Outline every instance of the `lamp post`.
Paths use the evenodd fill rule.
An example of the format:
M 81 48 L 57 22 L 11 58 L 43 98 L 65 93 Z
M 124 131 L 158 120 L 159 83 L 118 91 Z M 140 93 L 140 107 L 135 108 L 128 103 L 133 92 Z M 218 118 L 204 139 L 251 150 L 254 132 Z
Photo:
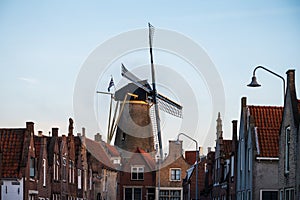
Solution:
M 254 69 L 251 83 L 246 86 L 251 87 L 259 87 L 261 86 L 257 81 L 255 74 L 256 70 L 258 69 L 262 69 L 276 76 L 281 79 L 282 79 L 283 83 L 283 94 L 285 98 L 285 79 L 283 77 L 276 73 L 262 66 L 258 66 Z
M 198 142 L 196 140 L 184 133 L 179 133 L 177 136 L 177 142 L 179 142 L 179 136 L 182 135 L 188 138 L 196 143 L 196 165 L 195 163 L 196 171 L 196 187 L 195 196 L 195 200 L 199 199 L 198 198 L 198 167 L 199 153 Z

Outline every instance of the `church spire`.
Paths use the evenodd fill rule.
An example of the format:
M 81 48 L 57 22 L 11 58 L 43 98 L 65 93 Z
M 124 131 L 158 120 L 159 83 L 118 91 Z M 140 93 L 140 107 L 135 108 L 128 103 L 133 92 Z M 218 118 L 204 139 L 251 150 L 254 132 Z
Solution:
M 217 133 L 217 139 L 221 138 L 222 136 L 223 131 L 222 130 L 222 121 L 221 116 L 219 111 L 218 113 L 218 117 L 216 121 L 217 121 L 217 127 L 216 125 Z

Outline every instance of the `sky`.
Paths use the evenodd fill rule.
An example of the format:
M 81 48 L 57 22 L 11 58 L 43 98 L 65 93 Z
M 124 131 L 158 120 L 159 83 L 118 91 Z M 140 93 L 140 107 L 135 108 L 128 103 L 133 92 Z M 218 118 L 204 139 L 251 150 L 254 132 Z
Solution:
M 154 38 L 154 48 L 161 38 L 159 30 L 171 31 L 175 34 L 182 35 L 201 47 L 213 64 L 214 68 L 216 76 L 209 77 L 210 81 L 221 79 L 220 96 L 224 92 L 224 111 L 220 111 L 223 122 L 224 138 L 231 138 L 231 121 L 240 118 L 240 105 L 241 97 L 246 96 L 249 105 L 283 105 L 282 81 L 266 71 L 258 70 L 256 74 L 258 81 L 262 84 L 261 88 L 249 88 L 245 86 L 250 82 L 253 70 L 257 65 L 262 65 L 286 78 L 286 70 L 296 69 L 296 86 L 299 86 L 300 53 L 300 3 L 296 1 L 220 1 L 216 2 L 206 1 L 191 1 L 185 2 L 171 1 L 124 1 L 120 2 L 114 1 L 14 1 L 2 0 L 0 4 L 0 65 L 1 69 L 0 127 L 24 127 L 26 121 L 33 121 L 37 130 L 41 130 L 46 134 L 54 127 L 59 127 L 62 134 L 68 132 L 68 118 L 79 114 L 74 109 L 76 102 L 74 93 L 84 67 L 94 53 L 100 48 L 106 48 L 110 52 L 115 52 L 110 42 L 130 31 L 146 30 L 148 21 L 158 30 Z M 154 61 L 156 65 L 157 73 L 158 90 L 183 104 L 187 108 L 183 119 L 179 120 L 161 112 L 162 124 L 165 143 L 170 139 L 175 139 L 179 132 L 184 132 L 197 139 L 201 146 L 213 146 L 217 114 L 211 111 L 214 105 L 212 93 L 217 92 L 211 90 L 204 74 L 193 71 L 192 64 L 169 51 L 154 49 Z M 92 101 L 95 117 L 98 121 L 97 128 L 93 128 L 88 124 L 82 125 L 75 120 L 75 132 L 81 132 L 81 127 L 85 126 L 89 138 L 98 132 L 106 136 L 109 96 L 96 94 L 96 91 L 106 91 L 111 76 L 114 77 L 116 89 L 127 83 L 120 75 L 120 63 L 124 62 L 128 68 L 143 78 L 151 79 L 146 69 L 149 65 L 149 56 L 146 48 L 134 50 L 116 57 L 99 72 L 99 76 L 93 88 L 94 94 Z M 196 128 L 192 130 L 180 126 L 181 121 L 189 121 L 189 116 L 196 116 L 197 120 Z M 185 81 L 186 85 L 191 91 L 192 97 L 187 93 L 178 92 L 179 81 Z M 120 44 L 120 48 L 127 43 L 135 43 L 134 39 Z M 192 142 L 182 138 L 187 143 Z M 173 46 L 179 42 L 174 41 Z M 105 59 L 98 55 L 99 59 Z M 89 78 L 85 77 L 88 83 Z

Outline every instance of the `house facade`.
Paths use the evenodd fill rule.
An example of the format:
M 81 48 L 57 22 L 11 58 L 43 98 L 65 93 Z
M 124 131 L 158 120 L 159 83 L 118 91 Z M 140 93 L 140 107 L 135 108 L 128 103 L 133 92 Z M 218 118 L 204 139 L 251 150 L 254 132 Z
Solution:
M 156 199 L 167 199 L 165 200 L 174 199 L 179 199 L 177 200 L 183 199 L 183 191 L 182 180 L 186 177 L 186 173 L 190 166 L 187 162 L 183 156 L 182 141 L 169 141 L 169 153 L 165 159 L 161 163 L 156 173 Z
M 300 111 L 300 102 L 297 98 L 295 80 L 295 70 L 287 70 L 287 85 L 285 98 L 284 105 L 283 116 L 280 129 L 279 138 L 279 161 L 278 172 L 279 194 L 279 199 L 282 200 L 300 199 L 300 159 L 299 155 L 300 151 L 300 133 L 299 129 Z
M 237 179 L 236 191 L 237 195 L 237 199 L 278 199 L 278 150 L 279 142 L 278 140 L 283 108 L 274 106 L 257 106 L 247 105 L 246 98 L 242 98 L 240 125 L 238 148 Z

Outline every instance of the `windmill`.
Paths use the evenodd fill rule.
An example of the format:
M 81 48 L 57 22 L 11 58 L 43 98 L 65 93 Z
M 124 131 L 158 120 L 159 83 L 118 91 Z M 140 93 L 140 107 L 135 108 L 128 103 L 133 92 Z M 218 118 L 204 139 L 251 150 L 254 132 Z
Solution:
M 152 103 L 154 107 L 152 111 L 153 115 L 152 118 L 153 132 L 151 133 L 153 138 L 158 140 L 157 141 L 159 149 L 160 158 L 163 158 L 162 141 L 160 121 L 159 109 L 167 113 L 177 117 L 182 117 L 182 106 L 157 92 L 156 86 L 155 71 L 154 63 L 153 58 L 152 43 L 154 31 L 154 27 L 148 22 L 149 32 L 149 44 L 150 58 L 151 68 L 152 84 L 152 88 L 146 80 L 142 80 L 126 69 L 124 65 L 121 66 L 122 70 L 121 75 L 131 81 L 128 85 L 124 87 L 122 91 L 117 91 L 115 97 L 119 96 L 120 101 L 124 96 L 123 105 L 123 109 L 121 108 L 120 112 L 123 112 L 124 106 L 129 94 L 131 102 L 134 102 L 135 99 L 141 101 L 143 101 L 149 105 Z M 148 120 L 147 107 L 149 110 L 150 106 L 144 106 L 143 112 L 141 112 L 145 115 L 144 122 Z M 118 142 L 114 145 L 120 145 Z M 126 138 L 121 138 L 122 140 Z M 139 106 L 135 106 L 136 108 Z

